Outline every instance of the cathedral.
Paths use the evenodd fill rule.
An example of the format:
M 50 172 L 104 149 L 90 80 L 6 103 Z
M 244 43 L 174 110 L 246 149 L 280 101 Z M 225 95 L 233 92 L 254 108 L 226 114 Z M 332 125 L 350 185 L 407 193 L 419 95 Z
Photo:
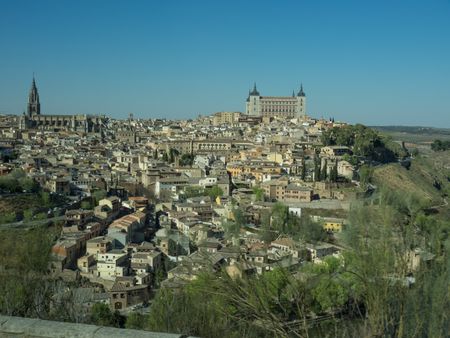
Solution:
M 34 76 L 28 97 L 27 111 L 19 118 L 19 129 L 23 130 L 30 129 L 49 130 L 54 131 L 65 130 L 77 132 L 91 133 L 92 132 L 96 133 L 100 132 L 105 121 L 105 116 L 85 115 L 86 114 L 69 115 L 41 115 L 41 108 L 38 90 Z
M 306 118 L 306 95 L 301 84 L 300 89 L 296 95 L 294 91 L 291 96 L 261 96 L 255 84 L 252 91 L 250 91 L 246 102 L 246 114 L 249 115 L 264 117 L 283 117 L 291 119 L 292 118 Z

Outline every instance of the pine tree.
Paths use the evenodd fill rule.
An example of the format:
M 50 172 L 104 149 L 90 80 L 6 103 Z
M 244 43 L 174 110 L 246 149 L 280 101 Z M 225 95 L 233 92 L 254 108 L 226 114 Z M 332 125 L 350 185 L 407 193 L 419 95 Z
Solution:
M 302 165 L 301 178 L 304 182 L 305 181 L 306 175 L 306 165 L 304 157 L 303 156 L 301 161 Z
M 325 159 L 324 163 L 323 168 L 322 167 L 320 173 L 321 177 L 321 181 L 325 181 L 327 178 L 327 160 Z
M 314 181 L 320 181 L 321 179 L 321 168 L 320 161 L 317 156 L 314 159 Z
M 332 182 L 336 182 L 338 177 L 338 161 L 336 160 L 334 165 L 330 173 L 330 181 Z

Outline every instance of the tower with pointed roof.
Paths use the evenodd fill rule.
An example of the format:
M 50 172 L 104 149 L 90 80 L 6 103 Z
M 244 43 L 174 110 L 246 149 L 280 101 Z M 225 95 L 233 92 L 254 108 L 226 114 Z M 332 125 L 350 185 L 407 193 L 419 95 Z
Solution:
M 249 90 L 249 95 L 247 99 L 246 107 L 246 111 L 248 115 L 252 115 L 259 116 L 260 106 L 260 94 L 257 89 L 256 84 L 255 82 L 253 88 L 250 92 Z
M 303 117 L 306 116 L 306 97 L 305 93 L 303 89 L 303 85 L 301 84 L 299 92 L 297 94 L 297 101 L 298 103 L 297 108 L 297 112 L 299 117 Z
M 34 76 L 33 77 L 32 84 L 30 90 L 28 98 L 27 110 L 27 114 L 30 118 L 33 115 L 40 115 L 40 105 L 39 96 Z

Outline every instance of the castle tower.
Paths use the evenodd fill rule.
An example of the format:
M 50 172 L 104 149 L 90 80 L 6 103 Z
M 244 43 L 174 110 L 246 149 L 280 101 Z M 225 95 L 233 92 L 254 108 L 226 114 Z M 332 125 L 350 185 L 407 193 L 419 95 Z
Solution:
M 306 116 L 306 97 L 305 93 L 303 89 L 303 85 L 301 84 L 300 90 L 297 95 L 297 111 L 298 117 L 300 117 L 302 118 Z
M 38 91 L 36 85 L 34 75 L 31 88 L 29 94 L 27 108 L 27 114 L 30 118 L 33 115 L 40 115 L 40 104 Z
M 256 83 L 255 83 L 252 91 L 249 92 L 249 95 L 247 100 L 246 109 L 246 114 L 249 115 L 259 116 L 261 115 L 260 110 L 260 94 L 257 89 L 256 87 Z

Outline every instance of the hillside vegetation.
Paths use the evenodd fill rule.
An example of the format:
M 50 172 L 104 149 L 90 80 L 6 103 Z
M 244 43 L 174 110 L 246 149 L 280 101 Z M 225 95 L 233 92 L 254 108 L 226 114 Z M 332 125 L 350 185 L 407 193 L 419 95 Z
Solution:
M 394 190 L 417 195 L 429 201 L 430 205 L 436 205 L 444 203 L 443 198 L 447 196 L 450 192 L 450 184 L 449 180 L 450 174 L 450 151 L 437 154 L 432 154 L 428 156 L 422 156 L 412 159 L 411 166 L 407 169 L 398 163 L 393 163 L 376 167 L 374 171 L 373 183 L 377 185 L 385 185 Z

